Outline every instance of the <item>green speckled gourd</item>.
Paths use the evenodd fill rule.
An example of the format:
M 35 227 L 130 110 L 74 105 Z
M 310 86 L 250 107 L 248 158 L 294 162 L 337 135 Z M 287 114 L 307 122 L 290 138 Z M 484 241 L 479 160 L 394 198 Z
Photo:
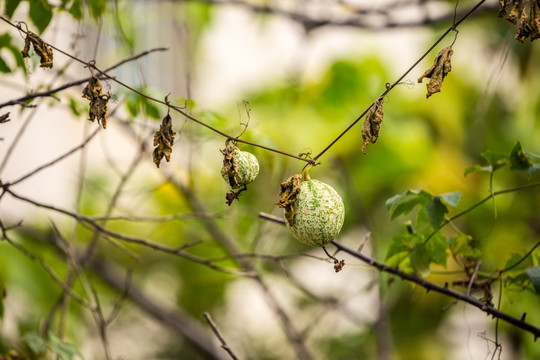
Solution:
M 249 152 L 241 151 L 236 147 L 229 146 L 224 152 L 225 157 L 223 166 L 221 170 L 222 178 L 230 185 L 232 189 L 236 189 L 242 187 L 251 182 L 254 181 L 258 174 L 259 170 L 259 164 L 257 158 Z
M 286 225 L 294 237 L 301 242 L 307 245 L 321 247 L 326 245 L 337 237 L 342 227 L 345 213 L 343 201 L 339 194 L 329 185 L 314 179 L 304 176 L 304 180 L 299 182 L 299 191 L 296 189 L 296 199 L 290 203 L 289 207 L 285 206 Z

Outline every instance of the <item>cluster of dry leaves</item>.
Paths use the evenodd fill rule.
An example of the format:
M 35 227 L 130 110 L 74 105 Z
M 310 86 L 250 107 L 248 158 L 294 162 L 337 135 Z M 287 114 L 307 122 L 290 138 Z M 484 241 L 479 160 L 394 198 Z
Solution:
M 30 58 L 29 52 L 31 44 L 32 45 L 36 54 L 40 55 L 40 67 L 49 68 L 53 68 L 53 54 L 52 50 L 40 37 L 33 33 L 27 30 L 27 34 L 25 40 L 25 45 L 23 50 L 21 51 L 23 58 Z
M 285 217 L 289 225 L 292 225 L 294 217 L 294 204 L 296 201 L 296 199 L 300 192 L 300 185 L 302 178 L 302 174 L 295 174 L 287 179 L 287 180 L 280 184 L 281 189 L 280 192 L 280 197 L 279 201 L 277 205 L 281 208 L 285 208 Z
M 540 37 L 540 0 L 499 0 L 500 8 L 498 16 L 507 20 L 516 25 L 516 31 L 515 38 L 521 42 L 529 37 L 532 41 Z M 451 70 L 451 57 L 453 53 L 452 45 L 441 50 L 436 57 L 433 65 L 423 73 L 417 82 L 422 83 L 424 78 L 430 79 L 427 85 L 427 98 L 441 90 L 443 80 Z M 108 113 L 107 105 L 110 95 L 103 93 L 101 84 L 98 78 L 93 75 L 83 91 L 83 97 L 90 99 L 89 121 L 98 120 L 105 129 Z M 374 102 L 367 112 L 362 128 L 363 144 L 361 150 L 364 154 L 367 146 L 376 142 L 379 136 L 384 114 L 383 107 L 384 96 Z M 154 143 L 153 160 L 158 168 L 163 157 L 169 162 L 175 135 L 172 129 L 172 120 L 169 114 L 163 119 L 159 129 L 154 135 Z M 27 31 L 24 48 L 22 51 L 23 57 L 29 57 L 30 45 L 34 48 L 36 54 L 40 55 L 40 66 L 49 68 L 53 67 L 53 54 L 50 46 L 34 33 Z M 291 207 L 287 205 L 294 197 L 295 182 L 300 182 L 295 178 L 289 178 L 282 186 L 282 198 L 279 205 L 287 209 Z M 225 148 L 224 157 L 233 159 L 232 154 Z M 2 116 L 3 122 L 8 121 L 9 113 Z M 229 160 L 231 171 L 234 171 L 234 162 Z M 234 189 L 234 184 L 230 184 Z
M 522 42 L 530 36 L 531 41 L 540 38 L 540 0 L 499 0 L 500 8 L 498 16 L 507 20 L 516 25 L 516 32 L 514 38 Z
M 172 151 L 172 147 L 174 143 L 175 133 L 172 129 L 172 119 L 169 113 L 162 120 L 162 125 L 161 123 L 160 128 L 154 135 L 153 144 L 155 148 L 153 152 L 153 160 L 157 167 L 159 168 L 161 160 L 165 157 L 166 161 L 169 162 Z
M 107 124 L 108 110 L 108 102 L 110 98 L 110 94 L 108 92 L 107 94 L 103 93 L 101 83 L 97 77 L 92 76 L 87 85 L 83 90 L 83 97 L 90 100 L 89 111 L 89 120 L 93 122 L 96 118 L 99 124 L 101 122 L 102 127 L 105 129 Z

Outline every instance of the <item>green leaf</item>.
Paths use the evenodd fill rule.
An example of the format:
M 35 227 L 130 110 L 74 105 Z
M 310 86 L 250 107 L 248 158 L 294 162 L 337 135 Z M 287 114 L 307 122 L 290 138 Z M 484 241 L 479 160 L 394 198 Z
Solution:
M 81 20 L 83 16 L 82 9 L 82 5 L 81 0 L 74 0 L 68 12 L 77 20 Z
M 91 16 L 95 19 L 99 18 L 106 10 L 107 8 L 107 0 L 93 0 L 87 2 L 89 6 Z
M 148 117 L 156 119 L 160 119 L 161 115 L 158 107 L 151 101 L 143 97 L 142 102 L 145 113 Z
M 35 355 L 37 355 L 46 350 L 47 345 L 46 341 L 42 338 L 36 333 L 34 332 L 29 332 L 31 333 L 26 333 L 21 339 L 25 342 Z
M 84 106 L 78 101 L 74 98 L 72 96 L 69 100 L 69 106 L 73 114 L 78 117 L 79 116 L 84 112 Z
M 529 179 L 530 178 L 537 173 L 540 172 L 540 165 L 539 163 L 535 163 L 529 168 L 527 176 L 528 175 Z
M 410 256 L 411 260 L 411 264 L 412 266 L 418 274 L 424 277 L 429 275 L 430 265 L 432 259 L 432 255 L 429 251 L 425 246 L 420 246 L 413 251 L 412 251 Z
M 531 157 L 526 154 L 523 150 L 522 146 L 519 140 L 517 140 L 515 145 L 510 154 L 510 170 L 518 172 L 525 171 L 532 167 L 533 165 Z
M 442 201 L 440 196 L 435 196 L 430 200 L 425 209 L 430 223 L 434 229 L 438 229 L 440 225 L 444 220 L 445 213 L 448 213 L 448 209 L 446 205 Z
M 508 159 L 506 155 L 505 154 L 497 153 L 488 150 L 488 151 L 481 153 L 482 157 L 486 159 L 492 170 L 489 172 L 493 172 L 500 168 L 504 166 L 508 163 Z
M 2 320 L 4 315 L 4 299 L 6 295 L 6 290 L 5 285 L 2 278 L 0 276 L 0 320 Z
M 401 194 L 395 196 L 391 198 L 386 201 L 386 208 L 390 211 L 392 220 L 398 216 L 402 214 L 407 214 L 412 211 L 415 207 L 419 205 L 423 207 L 429 202 L 432 197 L 431 194 L 423 190 L 408 190 Z
M 48 337 L 48 344 L 51 352 L 57 355 L 61 358 L 65 360 L 72 360 L 76 356 L 82 358 L 82 356 L 78 350 L 72 345 L 62 340 L 56 336 L 51 332 L 49 332 Z
M 527 275 L 528 275 L 535 289 L 536 293 L 540 293 L 540 266 L 532 266 L 534 267 L 527 268 L 525 271 Z
M 464 172 L 464 176 L 466 176 L 470 173 L 477 171 L 486 172 L 492 172 L 492 165 L 486 166 L 475 165 L 474 167 L 470 167 L 466 168 Z
M 431 253 L 432 258 L 431 262 L 446 267 L 447 259 L 448 255 L 447 251 L 448 247 L 448 242 L 446 238 L 438 231 L 425 245 Z
M 12 38 L 10 34 L 9 33 L 5 33 L 1 35 L 0 36 L 0 49 L 4 48 L 10 51 L 15 59 L 16 62 L 18 67 L 23 70 L 26 74 L 27 71 L 20 49 L 12 43 Z
M 526 269 L 528 267 L 532 266 L 532 260 L 530 257 L 524 260 L 523 261 L 524 255 L 516 253 L 512 253 L 507 261 L 504 267 L 504 269 L 508 269 L 512 267 L 513 268 L 509 271 L 522 271 Z M 519 263 L 520 264 L 514 267 L 512 266 Z
M 52 19 L 53 13 L 51 7 L 46 0 L 34 0 L 29 2 L 30 4 L 29 15 L 31 20 L 35 24 L 39 31 L 39 33 L 43 33 L 43 32 L 47 27 Z
M 422 242 L 421 236 L 414 234 L 406 233 L 408 234 L 401 234 L 394 236 L 391 240 L 387 250 L 387 254 L 385 259 L 389 266 L 398 266 L 404 259 L 408 257 L 411 251 Z
M 462 194 L 460 192 L 456 191 L 456 192 L 447 193 L 439 195 L 438 196 L 448 205 L 454 208 L 456 207 L 460 199 Z
M 135 118 L 139 113 L 139 96 L 135 94 L 132 94 L 136 96 L 128 96 L 125 103 L 128 111 L 131 116 Z
M 481 255 L 481 251 L 475 246 L 475 242 L 471 236 L 460 233 L 451 236 L 448 240 L 450 250 L 454 255 L 458 256 L 458 255 L 468 259 L 474 260 L 479 258 Z
M 9 18 L 11 18 L 19 4 L 20 4 L 21 0 L 6 0 L 5 5 L 4 14 Z
M 11 70 L 5 61 L 0 56 L 0 72 L 4 73 L 8 73 L 12 71 Z

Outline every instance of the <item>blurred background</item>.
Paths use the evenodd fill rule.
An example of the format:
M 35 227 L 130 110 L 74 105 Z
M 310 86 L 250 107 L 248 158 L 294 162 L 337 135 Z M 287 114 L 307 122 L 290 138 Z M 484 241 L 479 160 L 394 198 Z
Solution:
M 171 111 L 176 135 L 170 162 L 162 161 L 159 170 L 152 161 L 153 137 L 168 109 L 149 101 L 110 80 L 103 80 L 103 90 L 112 94 L 106 131 L 88 120 L 88 102 L 81 97 L 85 83 L 8 107 L 5 102 L 89 77 L 92 71 L 55 50 L 53 70 L 40 68 L 38 55 L 24 60 L 18 52 L 24 45 L 24 34 L 2 20 L 0 31 L 0 115 L 10 111 L 10 121 L 0 124 L 0 177 L 3 185 L 32 174 L 0 196 L 0 217 L 5 238 L 0 243 L 0 281 L 5 295 L 0 307 L 0 358 L 15 356 L 34 358 L 195 359 L 227 357 L 202 314 L 209 312 L 233 351 L 242 359 L 512 359 L 538 359 L 540 348 L 533 335 L 494 320 L 481 311 L 380 272 L 341 252 L 336 255 L 347 263 L 339 274 L 322 250 L 298 243 L 282 225 L 259 217 L 260 212 L 282 217 L 278 206 L 280 183 L 303 169 L 304 162 L 256 147 L 238 144 L 258 157 L 260 175 L 230 208 L 224 201 L 229 188 L 220 175 L 225 138 Z M 23 22 L 48 43 L 102 69 L 148 50 L 166 47 L 116 68 L 110 75 L 136 89 L 162 100 L 166 97 L 199 120 L 226 133 L 251 142 L 293 154 L 317 155 L 384 92 L 386 84 L 395 82 L 457 20 L 477 3 L 473 1 L 414 0 L 356 1 L 351 0 L 255 1 L 234 0 L 168 1 L 5 1 L 0 1 L 4 17 Z M 515 25 L 498 17 L 499 2 L 487 1 L 458 27 L 451 70 L 438 93 L 426 100 L 426 86 L 417 82 L 440 50 L 455 41 L 451 33 L 384 98 L 384 118 L 379 139 L 362 153 L 362 123 L 357 124 L 320 158 L 310 176 L 334 186 L 345 202 L 346 216 L 338 241 L 371 257 L 384 262 L 392 238 L 404 231 L 404 222 L 415 221 L 416 212 L 391 220 L 385 200 L 411 189 L 423 189 L 433 195 L 461 191 L 461 200 L 450 216 L 473 206 L 494 191 L 516 188 L 539 180 L 503 167 L 492 175 L 482 170 L 463 176 L 466 167 L 488 165 L 481 152 L 509 154 L 518 139 L 527 153 L 540 154 L 539 42 L 514 40 Z M 535 187 L 496 196 L 441 230 L 444 236 L 467 233 L 479 251 L 482 274 L 495 274 L 540 242 L 540 192 Z M 501 288 L 498 282 L 490 288 L 501 310 L 540 327 L 539 299 L 531 284 L 515 275 Z M 432 265 L 425 278 L 439 284 L 468 278 L 448 249 L 446 265 Z M 38 172 L 31 172 L 74 149 L 73 153 Z M 538 266 L 538 253 L 532 253 L 526 261 Z

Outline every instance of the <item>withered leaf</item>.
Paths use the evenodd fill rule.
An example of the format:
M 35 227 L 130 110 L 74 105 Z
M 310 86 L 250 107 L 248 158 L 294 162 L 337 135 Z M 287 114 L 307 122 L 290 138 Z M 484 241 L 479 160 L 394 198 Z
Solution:
M 365 155 L 365 149 L 370 143 L 374 144 L 377 140 L 379 136 L 380 129 L 383 119 L 384 113 L 382 103 L 382 99 L 379 99 L 370 107 L 366 115 L 366 117 L 362 127 L 362 132 L 363 144 L 361 150 Z
M 172 118 L 168 113 L 163 119 L 159 129 L 154 135 L 153 145 L 157 147 L 153 150 L 153 160 L 157 167 L 159 168 L 162 158 L 165 157 L 166 161 L 169 162 L 172 151 L 172 147 L 174 143 L 175 134 L 172 128 Z
M 498 17 L 501 18 L 505 17 L 507 15 L 507 11 L 508 3 L 510 0 L 498 0 L 500 8 L 499 10 Z
M 522 43 L 526 38 L 530 37 L 531 41 L 540 38 L 540 5 L 538 0 L 499 0 L 500 9 L 499 12 L 499 17 L 504 18 L 508 21 L 516 25 L 516 32 L 514 37 Z M 512 4 L 509 12 L 510 3 Z
M 229 206 L 231 206 L 234 200 L 239 200 L 239 198 L 242 192 L 247 190 L 247 186 L 245 184 L 241 189 L 236 192 L 233 190 L 226 194 L 226 204 Z
M 5 123 L 10 121 L 9 117 L 10 113 L 11 112 L 8 112 L 2 115 L 0 115 L 0 123 Z
M 424 73 L 418 80 L 418 83 L 422 83 L 423 78 L 429 78 L 430 80 L 427 85 L 427 93 L 426 98 L 428 98 L 433 94 L 441 91 L 442 83 L 444 79 L 451 70 L 451 57 L 453 53 L 452 46 L 448 46 L 440 51 L 437 56 L 435 60 L 433 65 L 427 70 Z
M 536 0 L 538 1 L 533 2 L 531 6 L 530 17 L 530 27 L 531 31 L 530 36 L 531 41 L 540 38 L 540 1 Z
M 281 189 L 280 192 L 280 197 L 279 201 L 277 205 L 281 208 L 285 208 L 285 216 L 287 221 L 290 226 L 292 226 L 294 218 L 294 204 L 300 191 L 300 183 L 302 178 L 302 174 L 297 174 L 290 177 L 285 181 L 280 184 Z
M 241 186 L 236 179 L 236 174 L 238 173 L 239 169 L 238 163 L 235 154 L 236 147 L 234 145 L 227 143 L 226 148 L 219 151 L 224 155 L 223 164 L 223 168 L 222 172 L 228 179 L 229 184 L 233 190 Z
M 108 110 L 108 102 L 110 98 L 110 94 L 104 94 L 102 91 L 102 86 L 98 78 L 92 76 L 86 86 L 83 90 L 83 97 L 90 100 L 89 109 L 89 120 L 93 122 L 96 118 L 99 124 L 100 122 L 102 126 L 105 130 L 107 124 Z
M 35 51 L 40 57 L 40 67 L 53 68 L 53 53 L 51 48 L 38 36 L 32 32 L 28 31 L 25 40 L 25 45 L 22 51 L 21 51 L 23 58 L 31 57 L 29 56 L 30 45 L 33 45 Z

